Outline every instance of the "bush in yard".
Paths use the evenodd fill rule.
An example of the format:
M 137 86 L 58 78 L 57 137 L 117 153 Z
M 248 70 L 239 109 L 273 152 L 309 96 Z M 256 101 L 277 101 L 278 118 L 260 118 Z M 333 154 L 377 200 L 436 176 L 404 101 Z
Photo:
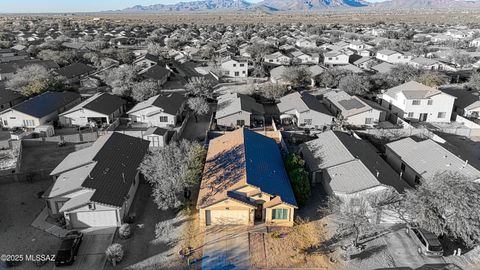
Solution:
M 311 195 L 311 191 L 309 179 L 307 171 L 304 168 L 305 161 L 297 154 L 290 154 L 286 157 L 285 164 L 286 168 L 290 181 L 294 193 L 297 201 L 301 205 L 305 205 L 309 200 Z
M 112 263 L 113 266 L 117 266 L 115 265 L 120 262 L 123 258 L 124 254 L 123 246 L 122 245 L 118 243 L 113 243 L 115 244 L 111 244 L 106 250 L 105 253 L 108 261 Z
M 119 229 L 119 234 L 122 239 L 127 239 L 131 237 L 133 232 L 132 231 L 132 226 L 130 224 L 124 223 L 124 225 L 123 223 Z

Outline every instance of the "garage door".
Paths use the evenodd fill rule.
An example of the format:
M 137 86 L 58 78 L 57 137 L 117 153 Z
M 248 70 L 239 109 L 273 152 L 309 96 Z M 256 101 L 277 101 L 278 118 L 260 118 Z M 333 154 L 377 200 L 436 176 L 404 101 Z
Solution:
M 216 225 L 237 224 L 248 224 L 249 218 L 249 210 L 206 210 L 206 221 L 207 225 Z
M 89 211 L 87 212 L 82 212 L 70 213 L 70 220 L 73 228 L 78 228 L 92 227 L 111 226 L 117 226 L 117 220 L 116 211 Z

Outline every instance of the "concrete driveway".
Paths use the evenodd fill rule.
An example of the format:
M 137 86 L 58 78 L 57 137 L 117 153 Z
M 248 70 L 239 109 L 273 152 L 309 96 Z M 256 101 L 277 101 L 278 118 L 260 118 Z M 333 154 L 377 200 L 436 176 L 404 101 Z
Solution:
M 84 235 L 80 248 L 78 252 L 76 261 L 70 266 L 54 267 L 54 269 L 71 270 L 82 270 L 103 269 L 105 265 L 106 261 L 105 251 L 108 246 L 112 243 L 116 229 L 116 227 L 109 227 L 107 228 L 95 228 L 87 229 L 83 231 Z
M 394 231 L 383 236 L 384 239 L 388 247 L 396 266 L 399 267 L 409 267 L 413 269 L 427 265 L 445 265 L 445 260 L 441 257 L 428 257 L 424 255 L 419 254 L 417 250 L 417 245 L 410 236 L 406 232 L 404 226 L 396 228 Z
M 249 233 L 247 227 L 243 226 L 213 226 L 207 228 L 203 250 L 202 267 L 203 270 L 231 270 L 235 269 L 242 270 L 250 268 L 249 237 Z

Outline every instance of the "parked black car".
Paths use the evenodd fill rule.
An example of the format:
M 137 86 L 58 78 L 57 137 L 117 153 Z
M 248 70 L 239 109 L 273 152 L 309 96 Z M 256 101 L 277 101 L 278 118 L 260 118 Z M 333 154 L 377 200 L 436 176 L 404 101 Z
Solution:
M 66 235 L 62 241 L 61 245 L 56 255 L 55 260 L 55 266 L 69 265 L 73 264 L 75 260 L 81 243 L 83 238 L 83 233 L 76 231 L 69 231 Z
M 443 256 L 443 249 L 441 244 L 436 235 L 431 232 L 425 230 L 420 228 L 414 224 L 407 224 L 406 232 L 410 235 L 418 246 L 417 251 L 421 254 L 428 256 Z

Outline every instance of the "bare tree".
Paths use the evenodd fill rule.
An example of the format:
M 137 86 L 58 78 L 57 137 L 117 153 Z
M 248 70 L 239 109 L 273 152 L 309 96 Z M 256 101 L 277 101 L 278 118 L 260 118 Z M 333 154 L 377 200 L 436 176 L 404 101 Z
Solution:
M 195 97 L 188 99 L 187 103 L 189 107 L 193 112 L 194 113 L 195 121 L 198 122 L 198 116 L 202 115 L 206 115 L 209 111 L 209 107 L 208 103 L 205 98 L 199 97 Z
M 38 65 L 31 65 L 20 69 L 10 78 L 6 85 L 13 90 L 19 92 L 24 96 L 28 96 L 41 93 L 47 90 L 51 87 L 59 84 L 59 80 L 52 75 L 45 67 Z
M 131 97 L 135 100 L 139 102 L 143 101 L 158 94 L 159 94 L 160 87 L 159 87 L 158 83 L 151 81 L 142 81 L 132 85 Z
M 181 207 L 187 200 L 184 195 L 185 190 L 199 183 L 203 168 L 206 151 L 199 143 L 183 140 L 178 143 L 174 142 L 162 148 L 156 149 L 147 154 L 140 166 L 140 170 L 148 182 L 152 185 L 154 201 L 160 209 L 164 210 Z
M 328 211 L 332 214 L 332 218 L 335 224 L 338 226 L 337 233 L 344 236 L 353 236 L 353 246 L 358 247 L 359 237 L 372 230 L 373 226 L 369 221 L 368 211 L 372 209 L 367 199 L 363 197 L 357 197 L 341 199 L 335 196 L 331 196 L 328 202 Z
M 192 77 L 185 86 L 186 90 L 190 92 L 190 94 L 194 96 L 198 96 L 206 98 L 208 98 L 212 97 L 214 88 L 213 90 L 214 85 L 213 81 L 210 80 L 204 77 Z

